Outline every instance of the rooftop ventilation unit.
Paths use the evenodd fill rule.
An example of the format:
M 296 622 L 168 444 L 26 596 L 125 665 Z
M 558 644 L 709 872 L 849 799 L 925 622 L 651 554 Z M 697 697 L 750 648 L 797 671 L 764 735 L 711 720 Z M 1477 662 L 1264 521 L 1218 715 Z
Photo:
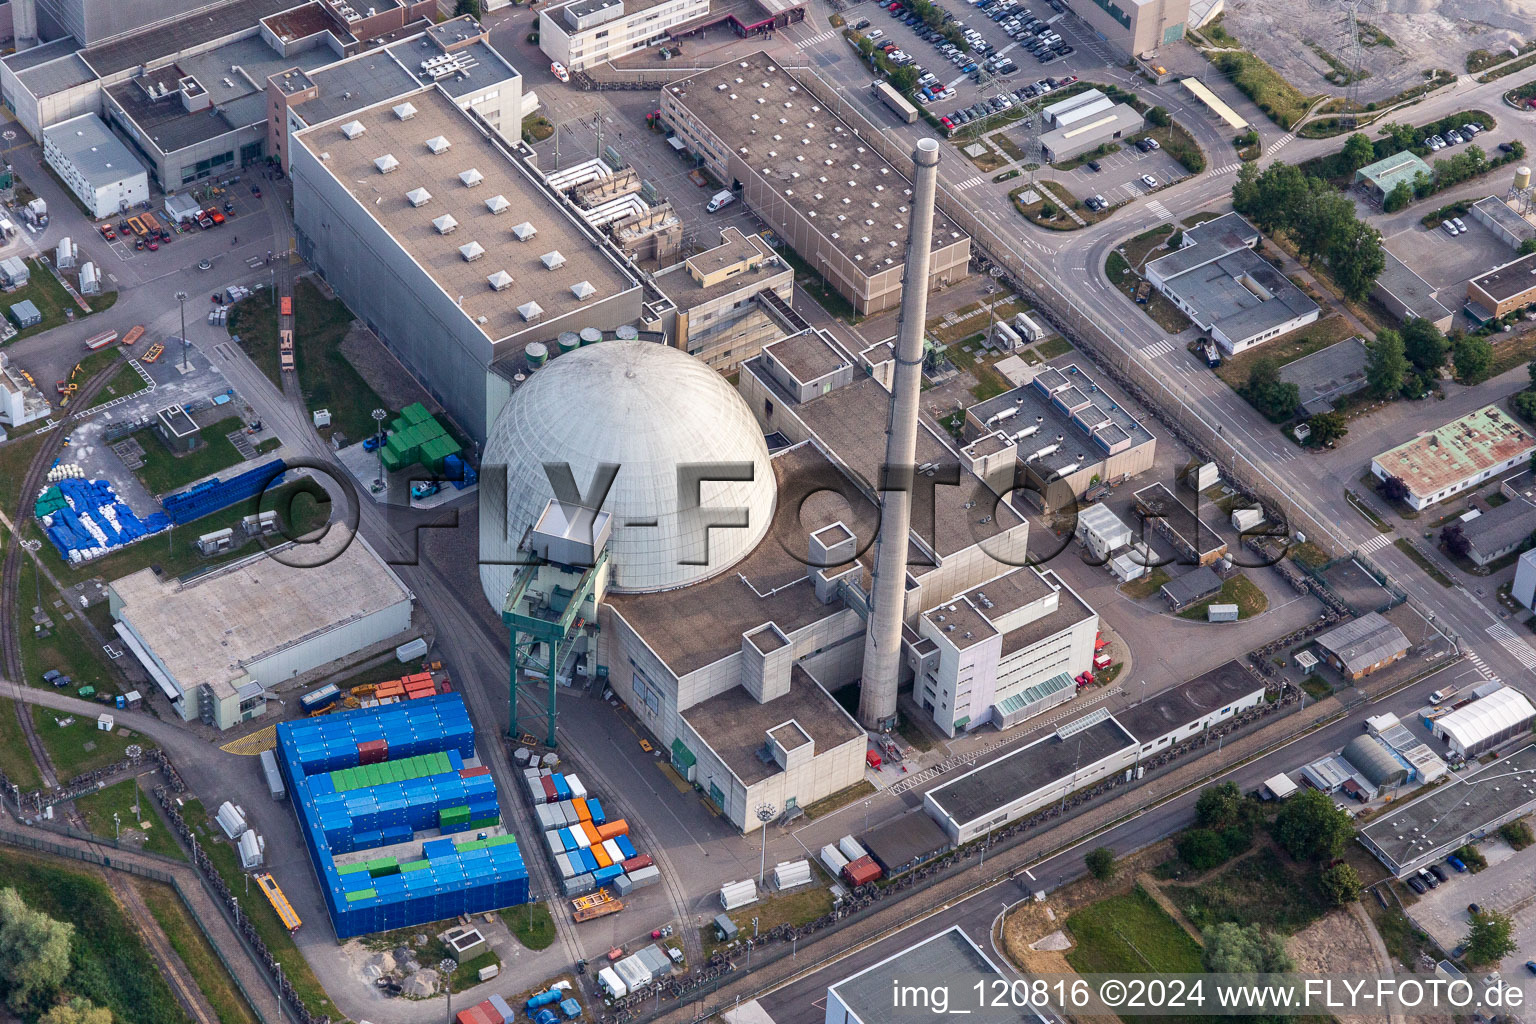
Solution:
M 483 181 L 483 176 L 476 168 L 470 168 L 459 175 L 460 181 L 467 187 L 475 187 Z
M 458 228 L 458 222 L 451 215 L 445 214 L 431 221 L 439 234 L 444 235 L 450 234 Z
M 509 201 L 502 195 L 498 194 L 486 200 L 486 205 L 492 214 L 501 214 L 511 207 Z
M 375 166 L 381 175 L 390 173 L 398 168 L 399 162 L 394 158 L 392 154 L 385 154 L 374 161 Z
M 512 230 L 515 237 L 521 241 L 526 241 L 532 238 L 537 234 L 537 230 L 531 223 L 525 221 L 515 226 Z
M 488 276 L 487 280 L 492 289 L 499 292 L 511 286 L 514 281 L 510 274 L 503 270 Z
M 426 147 L 434 154 L 440 154 L 447 151 L 452 144 L 443 136 L 440 135 L 426 141 Z
M 341 131 L 347 139 L 356 139 L 366 131 L 366 127 L 359 121 L 353 120 L 341 126 Z
M 572 292 L 578 300 L 584 300 L 597 292 L 595 288 L 589 281 L 584 280 L 579 282 L 571 287 Z
M 416 115 L 417 110 L 410 102 L 405 102 L 394 107 L 393 111 L 398 118 L 403 121 L 408 120 Z
M 542 316 L 543 311 L 536 301 L 530 301 L 517 307 L 519 313 L 525 322 L 530 322 Z
M 418 187 L 406 193 L 406 197 L 413 207 L 421 207 L 430 201 L 432 197 L 429 191 L 424 188 Z
M 557 250 L 546 253 L 541 257 L 541 261 L 548 270 L 556 270 L 566 262 L 565 257 Z
M 483 257 L 485 253 L 484 248 L 477 242 L 472 241 L 460 247 L 459 251 L 466 262 L 472 262 Z

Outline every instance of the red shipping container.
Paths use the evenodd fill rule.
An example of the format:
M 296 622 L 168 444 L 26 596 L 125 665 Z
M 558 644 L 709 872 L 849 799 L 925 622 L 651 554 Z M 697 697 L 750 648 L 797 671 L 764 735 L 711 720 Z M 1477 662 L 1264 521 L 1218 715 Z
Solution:
M 500 1013 L 488 999 L 474 1008 L 483 1014 L 485 1020 L 492 1024 L 504 1024 L 504 1019 Z
M 540 780 L 546 795 L 546 802 L 557 802 L 557 792 L 552 780 L 549 776 L 544 776 Z
M 626 872 L 637 870 L 646 867 L 652 866 L 653 860 L 650 855 L 641 854 L 622 862 L 622 866 Z
M 462 779 L 482 775 L 486 775 L 490 773 L 488 766 L 480 766 L 462 769 L 458 772 Z
M 388 758 L 388 749 L 386 740 L 381 739 L 357 744 L 359 764 L 376 764 L 385 762 Z
M 456 1021 L 460 1024 L 489 1024 L 489 1021 L 481 1010 L 479 1006 L 475 1006 L 459 1012 L 456 1016 Z
M 843 868 L 843 875 L 848 882 L 855 886 L 866 884 L 878 880 L 882 873 L 871 857 L 867 855 L 851 862 Z

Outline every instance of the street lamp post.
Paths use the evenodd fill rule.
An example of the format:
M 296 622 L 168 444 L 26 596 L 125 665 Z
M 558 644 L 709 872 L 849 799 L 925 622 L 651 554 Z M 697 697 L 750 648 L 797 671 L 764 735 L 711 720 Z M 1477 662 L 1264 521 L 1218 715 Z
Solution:
M 181 330 L 180 337 L 182 348 L 182 368 L 184 372 L 188 369 L 187 357 L 188 343 L 186 336 L 185 315 L 185 302 L 188 296 L 184 291 L 179 291 L 174 293 L 179 305 Z
M 115 811 L 113 812 L 114 824 L 114 839 L 115 843 L 120 841 L 120 820 L 119 813 Z
M 386 409 L 376 408 L 372 410 L 371 416 L 376 424 L 376 434 L 379 469 L 377 478 L 375 482 L 375 489 L 382 489 L 385 485 L 383 455 L 384 448 L 383 441 L 383 423 L 387 415 Z
M 767 824 L 775 817 L 777 810 L 774 804 L 767 802 L 757 804 L 755 815 L 760 824 L 762 847 L 760 867 L 759 886 L 763 886 L 766 867 L 766 860 Z

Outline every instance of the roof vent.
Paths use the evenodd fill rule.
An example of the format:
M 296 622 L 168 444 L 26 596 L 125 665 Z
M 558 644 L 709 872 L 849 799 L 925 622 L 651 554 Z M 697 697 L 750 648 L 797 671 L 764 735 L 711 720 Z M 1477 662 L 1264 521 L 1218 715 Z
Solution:
M 416 115 L 417 110 L 410 102 L 406 102 L 393 107 L 393 111 L 398 118 L 403 121 L 408 120 Z
M 542 316 L 544 310 L 534 301 L 531 300 L 517 307 L 519 313 L 525 322 L 530 322 Z
M 413 207 L 421 207 L 431 200 L 432 197 L 429 191 L 424 188 L 419 187 L 406 193 L 406 197 Z
M 506 271 L 502 270 L 488 276 L 487 280 L 492 289 L 499 292 L 511 286 L 513 282 L 513 278 Z
M 341 126 L 341 131 L 347 139 L 356 139 L 366 131 L 366 127 L 358 120 L 353 120 Z
M 439 234 L 446 235 L 451 233 L 457 229 L 459 223 L 450 214 L 445 214 L 431 221 Z
M 381 175 L 390 173 L 398 168 L 399 162 L 394 158 L 392 154 L 385 154 L 374 161 L 375 166 Z
M 552 270 L 557 269 L 565 263 L 566 259 L 557 249 L 541 256 L 541 261 L 547 269 Z
M 486 205 L 492 214 L 501 214 L 511 207 L 509 202 L 503 195 L 499 194 L 486 200 Z
M 452 144 L 443 136 L 440 135 L 426 141 L 426 147 L 434 154 L 440 154 L 447 151 Z
M 526 241 L 532 238 L 537 234 L 537 230 L 531 223 L 525 221 L 515 226 L 512 230 L 515 237 L 520 241 Z
M 470 168 L 459 175 L 461 182 L 467 187 L 475 187 L 483 181 L 483 176 L 476 168 Z
M 460 247 L 459 251 L 466 262 L 472 262 L 483 257 L 485 250 L 478 242 L 473 241 Z
M 572 292 L 578 300 L 583 300 L 593 295 L 596 291 L 595 287 L 588 281 L 584 280 L 579 282 L 571 287 Z

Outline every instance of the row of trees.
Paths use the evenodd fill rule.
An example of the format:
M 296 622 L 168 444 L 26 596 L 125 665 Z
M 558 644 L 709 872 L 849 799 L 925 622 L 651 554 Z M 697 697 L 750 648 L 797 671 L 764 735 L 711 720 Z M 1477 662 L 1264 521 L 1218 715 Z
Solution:
M 1252 163 L 1242 165 L 1233 188 L 1233 207 L 1268 234 L 1283 232 L 1295 244 L 1299 257 L 1310 265 L 1325 262 L 1334 281 L 1345 294 L 1356 300 L 1364 299 L 1384 267 L 1380 232 L 1356 217 L 1354 204 L 1348 197 L 1321 178 L 1307 176 L 1295 166 L 1278 161 L 1261 171 Z

